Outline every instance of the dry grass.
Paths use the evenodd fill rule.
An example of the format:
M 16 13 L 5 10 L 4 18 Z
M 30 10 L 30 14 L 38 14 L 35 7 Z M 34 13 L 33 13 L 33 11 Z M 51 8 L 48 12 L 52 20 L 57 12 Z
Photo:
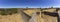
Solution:
M 47 15 L 42 14 L 40 18 L 40 16 L 35 17 L 38 19 L 38 22 L 58 22 L 57 19 L 57 17 L 54 17 Z M 37 11 L 35 10 L 25 10 L 25 13 L 30 14 L 28 15 L 32 16 L 32 13 Z M 48 10 L 42 10 L 44 11 L 53 12 L 57 9 L 46 9 Z M 39 9 L 38 11 L 40 11 Z M 40 20 L 39 21 L 39 19 L 40 19 Z
M 20 14 L 15 14 L 4 16 L 0 15 L 0 22 L 24 22 L 23 19 L 22 15 L 19 13 Z M 54 17 L 42 14 L 41 16 L 38 16 L 36 17 L 38 21 L 39 20 L 38 22 L 57 22 L 57 17 Z M 25 13 L 29 14 L 29 16 L 32 16 L 33 13 L 37 11 L 35 10 L 24 10 Z M 47 10 L 43 10 L 43 11 L 47 11 L 52 12 L 56 9 L 51 9 Z M 39 11 L 40 11 L 40 10 L 39 9 Z
M 49 9 L 45 10 L 42 11 L 53 12 L 57 9 Z
M 0 22 L 22 22 L 22 18 L 20 14 L 12 14 L 14 15 L 10 15 L 4 16 L 0 15 Z
M 35 10 L 24 10 L 24 12 L 30 16 L 32 16 L 32 13 L 37 11 Z

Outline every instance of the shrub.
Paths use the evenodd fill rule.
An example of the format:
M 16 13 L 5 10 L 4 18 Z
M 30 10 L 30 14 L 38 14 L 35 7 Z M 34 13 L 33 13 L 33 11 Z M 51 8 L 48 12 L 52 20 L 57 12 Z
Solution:
M 1 10 L 0 15 L 6 15 L 11 14 L 9 15 L 17 13 L 17 8 L 10 8 L 8 9 L 4 9 L 2 10 L 1 8 L 0 12 Z

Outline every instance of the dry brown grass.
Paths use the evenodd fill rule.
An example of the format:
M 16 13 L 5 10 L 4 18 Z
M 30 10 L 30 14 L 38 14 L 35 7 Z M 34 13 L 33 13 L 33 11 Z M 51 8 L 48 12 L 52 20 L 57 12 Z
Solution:
M 24 22 L 23 19 L 22 15 L 19 13 L 20 14 L 15 14 L 4 16 L 0 15 L 0 22 Z M 47 15 L 42 14 L 41 16 L 38 16 L 35 18 L 39 17 L 38 18 L 39 21 L 38 22 L 40 22 L 40 21 L 43 22 L 57 22 L 57 17 L 54 17 Z M 32 16 L 33 13 L 37 11 L 35 10 L 24 10 L 25 14 L 26 13 L 30 16 Z M 47 11 L 52 12 L 56 9 L 51 9 L 47 10 L 43 10 L 43 11 Z M 40 11 L 40 10 L 39 9 L 39 11 Z M 40 17 L 42 18 L 39 18 Z M 39 19 L 40 19 L 41 20 L 39 20 Z
M 52 17 L 53 16 L 45 15 L 43 14 L 41 15 L 41 19 L 40 16 L 35 17 L 37 18 L 39 21 L 38 22 L 58 22 L 57 17 Z M 33 12 L 36 12 L 36 10 L 25 10 L 25 13 L 29 14 L 31 17 Z M 56 9 L 47 9 L 47 10 L 43 10 L 43 11 L 47 11 L 47 12 L 54 12 Z M 37 10 L 40 11 L 40 10 Z M 41 11 L 42 12 L 42 11 Z M 39 20 L 40 19 L 40 20 Z
M 14 15 L 10 15 L 4 16 L 0 15 L 0 22 L 22 22 L 22 16 L 19 14 L 12 14 Z

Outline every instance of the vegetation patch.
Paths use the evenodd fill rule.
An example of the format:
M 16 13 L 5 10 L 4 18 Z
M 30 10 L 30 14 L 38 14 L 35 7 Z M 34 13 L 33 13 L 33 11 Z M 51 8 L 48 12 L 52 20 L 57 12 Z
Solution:
M 11 15 L 17 13 L 17 8 L 10 8 L 6 9 L 0 9 L 0 15 Z

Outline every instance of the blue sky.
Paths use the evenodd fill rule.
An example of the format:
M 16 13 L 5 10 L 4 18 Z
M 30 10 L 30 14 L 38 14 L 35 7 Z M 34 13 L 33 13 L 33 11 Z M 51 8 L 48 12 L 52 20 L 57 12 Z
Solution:
M 60 0 L 0 0 L 0 8 L 11 8 L 9 7 L 14 8 L 20 8 L 24 7 L 22 8 L 29 7 L 33 8 L 36 7 L 34 8 L 41 7 L 45 7 L 56 6 L 54 7 L 58 6 L 59 8 L 60 4 Z

